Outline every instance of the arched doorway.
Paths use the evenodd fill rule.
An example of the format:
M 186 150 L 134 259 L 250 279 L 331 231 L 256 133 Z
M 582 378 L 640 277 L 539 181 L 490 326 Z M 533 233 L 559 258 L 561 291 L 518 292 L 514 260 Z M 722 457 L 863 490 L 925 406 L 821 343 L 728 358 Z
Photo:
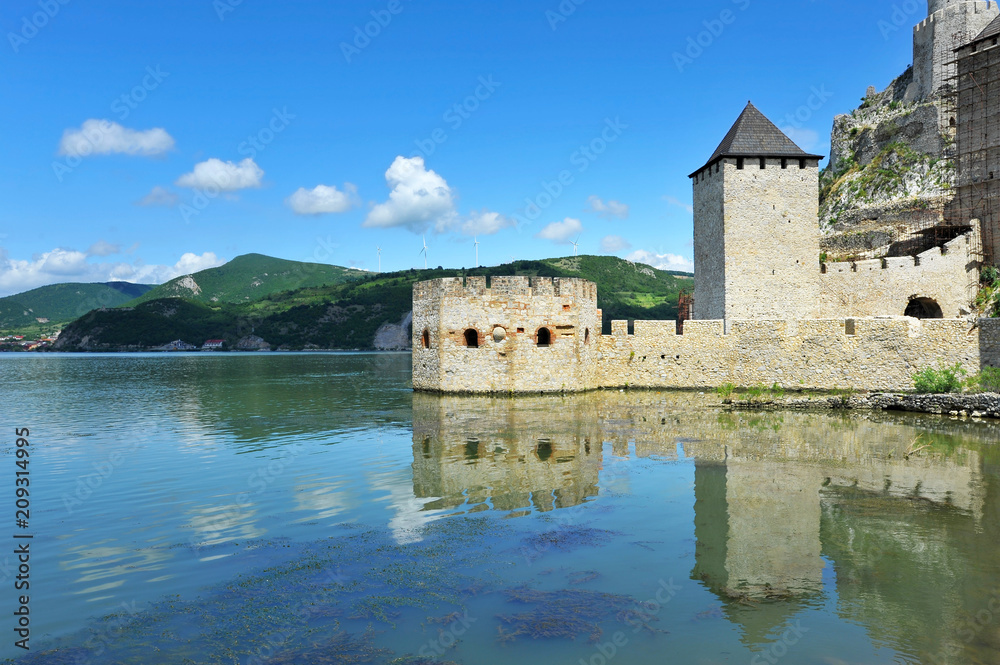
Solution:
M 915 297 L 910 299 L 904 315 L 919 319 L 940 319 L 944 318 L 942 310 L 938 303 L 932 299 L 928 298 L 919 298 Z
M 464 334 L 466 346 L 470 348 L 479 348 L 479 332 L 475 329 L 467 329 Z
M 540 328 L 537 333 L 537 345 L 541 347 L 545 347 L 550 346 L 551 342 L 551 335 L 550 331 L 546 328 Z

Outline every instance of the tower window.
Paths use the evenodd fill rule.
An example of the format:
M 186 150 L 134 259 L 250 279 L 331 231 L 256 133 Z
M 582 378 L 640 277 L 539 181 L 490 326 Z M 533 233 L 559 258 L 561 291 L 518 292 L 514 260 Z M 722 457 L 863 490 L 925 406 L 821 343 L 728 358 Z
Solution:
M 464 334 L 465 341 L 468 348 L 479 348 L 479 332 L 475 329 L 467 329 Z
M 717 162 L 716 165 L 715 172 L 717 173 L 721 172 L 720 171 L 721 162 Z
M 425 329 L 423 332 L 422 337 L 423 348 L 427 349 L 430 348 L 430 336 L 429 331 Z
M 745 162 L 744 158 L 740 157 L 741 158 L 737 158 L 737 169 L 739 170 L 743 170 Z
M 551 342 L 551 333 L 548 329 L 543 327 L 537 331 L 537 346 L 542 347 L 546 347 L 550 346 Z
M 788 165 L 788 161 L 786 158 L 782 158 L 781 163 L 781 168 L 783 169 L 787 169 Z
M 760 158 L 760 169 L 766 169 L 766 158 L 761 157 L 763 158 Z
M 952 116 L 949 120 L 949 126 L 954 127 L 956 126 L 956 119 L 953 117 Z
M 799 169 L 803 171 L 806 167 L 806 159 L 800 159 L 799 162 Z

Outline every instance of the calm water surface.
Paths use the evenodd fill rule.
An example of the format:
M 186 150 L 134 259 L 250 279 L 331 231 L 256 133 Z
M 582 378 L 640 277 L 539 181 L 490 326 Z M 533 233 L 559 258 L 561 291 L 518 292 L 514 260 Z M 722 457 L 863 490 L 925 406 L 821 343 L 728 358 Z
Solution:
M 895 414 L 729 413 L 711 395 L 607 392 L 581 396 L 504 399 L 439 397 L 411 393 L 409 355 L 201 355 L 139 356 L 3 355 L 0 360 L 3 412 L 0 477 L 8 505 L 0 552 L 13 552 L 14 427 L 31 429 L 31 652 L 14 648 L 13 555 L 0 556 L 0 657 L 21 663 L 456 663 L 466 664 L 745 663 L 845 664 L 1000 663 L 1000 459 L 997 424 Z

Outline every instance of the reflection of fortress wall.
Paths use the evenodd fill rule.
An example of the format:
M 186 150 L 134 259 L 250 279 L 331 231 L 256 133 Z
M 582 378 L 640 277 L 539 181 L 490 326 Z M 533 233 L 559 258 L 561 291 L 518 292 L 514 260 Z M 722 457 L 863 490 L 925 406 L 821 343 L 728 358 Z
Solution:
M 575 506 L 596 495 L 601 462 L 601 440 L 596 421 L 579 412 L 575 417 L 564 412 L 557 420 L 552 419 L 551 404 L 523 404 L 527 408 L 511 409 L 512 401 L 487 398 L 438 397 L 418 394 L 414 396 L 413 465 L 414 493 L 418 498 L 441 497 L 430 508 L 453 508 L 467 503 L 474 506 L 489 501 L 497 510 L 513 510 L 533 507 L 540 512 Z M 581 409 L 584 405 L 559 405 L 565 409 Z
M 413 355 L 413 385 L 416 390 L 471 393 L 580 391 L 596 388 L 597 339 L 601 333 L 601 312 L 597 308 L 596 284 L 580 279 L 510 277 L 494 277 L 488 285 L 485 277 L 441 279 L 414 285 Z
M 414 493 L 421 497 L 443 497 L 426 508 L 468 506 L 469 511 L 483 509 L 488 500 L 499 510 L 547 510 L 575 505 L 609 488 L 607 477 L 599 479 L 603 451 L 627 456 L 633 442 L 637 456 L 676 459 L 679 444 L 685 456 L 694 458 L 694 534 L 697 540 L 693 575 L 723 600 L 790 596 L 779 602 L 725 602 L 723 612 L 739 629 L 746 645 L 769 644 L 776 628 L 795 618 L 813 593 L 822 593 L 823 556 L 835 566 L 839 602 L 878 640 L 913 654 L 953 640 L 967 618 L 988 605 L 995 565 L 977 560 L 976 553 L 992 553 L 1000 520 L 986 495 L 990 489 L 979 452 L 962 447 L 961 435 L 935 433 L 935 421 L 894 414 L 845 415 L 787 412 L 719 412 L 716 399 L 691 393 L 605 391 L 571 397 L 539 396 L 502 399 L 414 394 Z M 921 433 L 919 444 L 935 444 L 907 461 L 903 456 Z M 938 617 L 938 628 L 918 634 L 922 616 Z M 898 584 L 899 576 L 923 580 L 920 586 Z M 943 658 L 942 663 L 971 661 Z

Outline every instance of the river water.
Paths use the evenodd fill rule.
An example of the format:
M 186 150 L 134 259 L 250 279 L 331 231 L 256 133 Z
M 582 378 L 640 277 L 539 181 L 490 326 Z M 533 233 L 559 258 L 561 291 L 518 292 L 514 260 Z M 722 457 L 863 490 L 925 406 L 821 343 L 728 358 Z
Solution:
M 8 355 L 0 357 L 3 412 L 0 446 L 1 528 L 0 567 L 0 658 L 19 663 L 207 663 L 714 664 L 1000 664 L 1000 424 L 894 413 L 728 412 L 713 394 L 618 392 L 508 399 L 445 397 L 411 392 L 409 354 Z M 15 525 L 16 427 L 29 429 L 30 525 Z M 16 591 L 15 534 L 30 535 L 30 591 Z M 15 646 L 19 595 L 30 592 L 30 652 Z

